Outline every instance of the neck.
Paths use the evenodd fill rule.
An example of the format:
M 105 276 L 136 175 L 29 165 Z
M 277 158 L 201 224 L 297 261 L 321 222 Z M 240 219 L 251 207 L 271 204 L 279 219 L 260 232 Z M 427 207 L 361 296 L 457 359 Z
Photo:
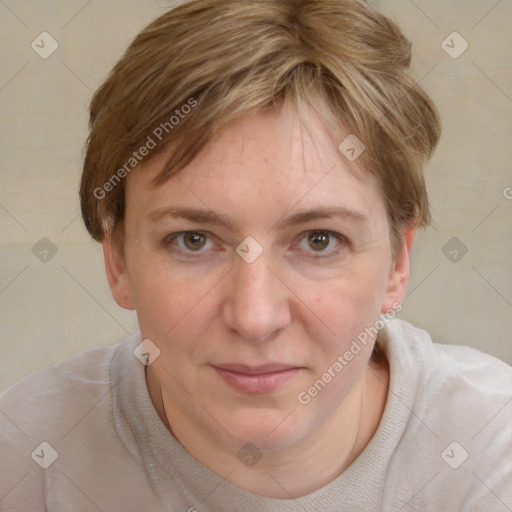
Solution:
M 165 412 L 170 409 L 172 401 L 160 387 L 157 376 L 147 372 L 147 383 L 151 398 L 163 422 L 184 448 L 205 466 L 231 483 L 249 492 L 271 498 L 284 499 L 296 498 L 314 492 L 338 477 L 360 454 L 376 432 L 385 407 L 389 378 L 389 370 L 386 359 L 371 360 L 360 379 L 356 382 L 340 406 L 314 430 L 294 444 L 278 450 L 265 451 L 263 457 L 253 466 L 240 464 L 236 452 L 219 443 L 208 430 L 195 427 L 177 417 L 172 419 L 172 429 Z

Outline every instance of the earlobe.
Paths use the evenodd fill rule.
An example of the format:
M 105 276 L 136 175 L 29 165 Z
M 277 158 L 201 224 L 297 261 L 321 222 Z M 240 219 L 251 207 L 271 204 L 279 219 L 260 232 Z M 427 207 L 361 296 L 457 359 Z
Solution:
M 113 298 L 120 307 L 130 310 L 135 310 L 135 305 L 129 279 L 124 259 L 119 254 L 110 237 L 106 237 L 102 242 L 106 274 Z
M 386 288 L 386 294 L 382 306 L 381 313 L 386 314 L 398 304 L 402 303 L 406 294 L 409 282 L 410 272 L 410 262 L 413 245 L 416 233 L 416 228 L 412 227 L 408 227 L 404 233 L 404 240 L 398 254 L 391 267 Z

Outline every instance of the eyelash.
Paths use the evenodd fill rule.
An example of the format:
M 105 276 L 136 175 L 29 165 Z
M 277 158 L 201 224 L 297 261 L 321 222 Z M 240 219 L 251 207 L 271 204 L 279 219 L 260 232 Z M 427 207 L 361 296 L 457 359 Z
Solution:
M 330 237 L 334 237 L 339 243 L 337 247 L 328 251 L 307 251 L 312 258 L 319 259 L 331 257 L 339 253 L 341 249 L 349 245 L 349 243 L 346 237 L 338 233 L 328 230 L 320 230 L 316 229 L 303 232 L 299 236 L 299 240 L 298 245 L 310 235 L 315 233 L 328 235 Z M 188 234 L 193 233 L 203 235 L 205 235 L 211 243 L 211 238 L 207 232 L 194 230 L 171 233 L 164 240 L 164 245 L 167 247 L 172 245 L 173 241 Z M 174 247 L 174 249 L 187 255 L 187 257 L 198 257 L 207 250 L 202 249 L 195 251 Z
M 335 238 L 338 242 L 337 247 L 328 251 L 312 251 L 314 250 L 306 251 L 310 254 L 312 258 L 317 259 L 328 258 L 337 255 L 341 250 L 349 245 L 347 239 L 344 235 L 328 230 L 320 230 L 316 229 L 307 231 L 300 234 L 299 245 L 304 240 L 310 235 L 317 233 L 318 234 L 325 234 L 332 238 Z M 329 239 L 329 243 L 332 241 Z

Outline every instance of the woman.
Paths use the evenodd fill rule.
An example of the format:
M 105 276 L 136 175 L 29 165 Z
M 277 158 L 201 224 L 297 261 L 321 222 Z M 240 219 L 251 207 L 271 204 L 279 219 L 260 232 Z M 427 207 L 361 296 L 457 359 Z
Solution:
M 91 100 L 90 123 L 80 194 L 84 223 L 94 239 L 102 243 L 108 281 L 117 304 L 136 310 L 141 332 L 118 345 L 90 351 L 20 381 L 1 397 L 4 461 L 2 510 L 187 510 L 191 511 L 502 510 L 512 506 L 511 422 L 512 371 L 504 362 L 467 347 L 436 345 L 425 331 L 394 318 L 406 294 L 414 233 L 431 219 L 422 169 L 440 138 L 440 120 L 432 101 L 410 75 L 411 46 L 398 27 L 369 4 L 358 0 L 196 0 L 176 7 L 153 22 L 138 35 Z

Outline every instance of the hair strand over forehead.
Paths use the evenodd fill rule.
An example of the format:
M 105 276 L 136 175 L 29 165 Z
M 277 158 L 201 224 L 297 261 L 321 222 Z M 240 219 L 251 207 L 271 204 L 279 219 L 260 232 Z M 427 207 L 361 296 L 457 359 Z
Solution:
M 305 103 L 316 109 L 335 134 L 352 133 L 364 143 L 365 149 L 357 163 L 376 176 L 387 208 L 392 234 L 398 241 L 403 227 L 412 224 L 424 227 L 430 219 L 423 167 L 437 145 L 441 129 L 438 113 L 432 101 L 410 73 L 411 43 L 394 23 L 363 0 L 194 0 L 178 6 L 158 18 L 139 33 L 94 95 L 90 104 L 89 134 L 84 150 L 85 155 L 80 190 L 82 215 L 89 233 L 99 242 L 108 234 L 122 242 L 125 201 L 125 177 L 136 164 L 133 153 L 152 142 L 145 163 L 173 141 L 174 149 L 157 180 L 158 184 L 184 168 L 212 138 L 213 134 L 234 119 L 261 110 Z M 180 120 L 171 127 L 169 121 L 173 117 Z

